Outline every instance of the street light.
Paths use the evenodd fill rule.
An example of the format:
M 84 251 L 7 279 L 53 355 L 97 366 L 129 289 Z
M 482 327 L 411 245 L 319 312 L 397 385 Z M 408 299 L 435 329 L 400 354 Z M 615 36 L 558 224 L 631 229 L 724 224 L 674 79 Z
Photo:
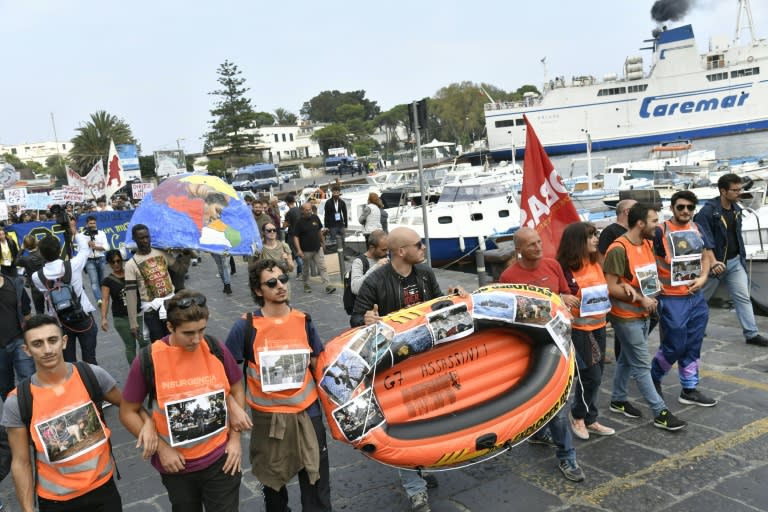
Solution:
M 186 139 L 184 138 L 178 138 L 176 139 L 177 145 L 177 149 L 181 150 L 180 141 L 184 141 Z

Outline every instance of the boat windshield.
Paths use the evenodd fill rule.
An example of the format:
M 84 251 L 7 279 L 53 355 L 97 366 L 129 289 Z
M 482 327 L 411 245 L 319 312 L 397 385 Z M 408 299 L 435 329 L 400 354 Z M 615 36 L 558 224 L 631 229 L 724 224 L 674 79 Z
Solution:
M 473 201 L 497 197 L 504 196 L 511 192 L 511 185 L 507 183 L 482 183 L 484 184 L 462 185 L 449 185 L 444 187 L 439 200 L 440 203 L 450 202 Z

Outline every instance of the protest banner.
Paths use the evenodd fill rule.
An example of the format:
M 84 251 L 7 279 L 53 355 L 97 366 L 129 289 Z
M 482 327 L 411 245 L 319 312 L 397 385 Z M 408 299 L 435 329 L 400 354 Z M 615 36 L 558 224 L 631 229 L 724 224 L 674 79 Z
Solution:
M 154 183 L 132 183 L 132 199 L 143 199 L 146 195 L 154 189 Z
M 27 192 L 26 188 L 22 187 L 18 188 L 4 189 L 5 199 L 8 206 L 22 206 L 26 204 L 26 200 Z

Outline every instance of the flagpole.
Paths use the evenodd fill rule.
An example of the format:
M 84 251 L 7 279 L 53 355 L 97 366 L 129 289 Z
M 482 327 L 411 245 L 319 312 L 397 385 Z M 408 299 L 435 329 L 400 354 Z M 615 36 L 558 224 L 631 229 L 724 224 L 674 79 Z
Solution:
M 423 173 L 423 169 L 421 153 L 421 144 L 419 122 L 419 117 L 417 112 L 418 104 L 417 100 L 412 102 L 412 116 L 414 123 L 416 139 L 419 182 L 421 201 L 423 224 L 425 243 L 425 254 L 427 263 L 431 268 L 431 254 L 428 227 L 427 209 Z

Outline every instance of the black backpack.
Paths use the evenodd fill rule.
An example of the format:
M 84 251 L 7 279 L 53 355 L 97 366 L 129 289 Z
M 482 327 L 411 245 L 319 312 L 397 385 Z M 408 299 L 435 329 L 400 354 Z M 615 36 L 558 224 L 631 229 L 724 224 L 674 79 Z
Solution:
M 144 378 L 148 393 L 148 408 L 151 409 L 156 398 L 156 389 L 153 360 L 151 354 L 152 343 L 142 348 L 139 353 L 139 357 L 140 369 Z M 206 334 L 204 338 L 209 348 L 210 352 L 224 364 L 224 356 L 220 344 L 212 337 Z
M 347 314 L 351 315 L 353 310 L 356 298 L 356 295 L 351 292 L 351 269 L 344 273 L 343 284 L 344 285 L 343 302 L 344 308 Z M 356 258 L 362 260 L 363 270 L 363 275 L 369 270 L 370 266 L 368 259 L 363 253 Z
M 91 400 L 95 405 L 101 421 L 105 426 L 106 424 L 103 413 L 102 406 L 104 399 L 104 394 L 92 369 L 89 364 L 83 361 L 76 361 L 73 365 L 80 377 L 88 393 Z M 20 419 L 24 424 L 29 432 L 31 425 L 33 407 L 33 396 L 31 392 L 31 378 L 27 377 L 18 384 L 17 391 L 17 396 Z M 111 437 L 108 441 L 113 464 L 118 480 L 122 479 L 113 454 Z M 36 468 L 37 451 L 33 446 L 33 462 L 32 466 L 35 474 L 35 489 L 38 481 L 38 476 Z M 30 444 L 32 444 L 32 438 L 30 434 Z
M 45 299 L 48 303 L 58 319 L 59 323 L 65 325 L 76 325 L 84 320 L 89 316 L 83 309 L 78 295 L 71 284 L 72 272 L 71 262 L 68 260 L 63 263 L 65 271 L 63 276 L 53 281 L 48 280 L 44 274 L 43 269 L 37 270 L 37 276 L 46 289 L 44 293 Z

